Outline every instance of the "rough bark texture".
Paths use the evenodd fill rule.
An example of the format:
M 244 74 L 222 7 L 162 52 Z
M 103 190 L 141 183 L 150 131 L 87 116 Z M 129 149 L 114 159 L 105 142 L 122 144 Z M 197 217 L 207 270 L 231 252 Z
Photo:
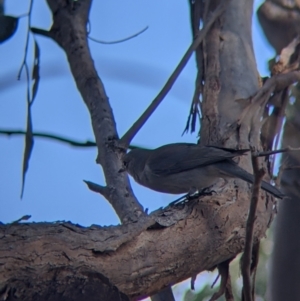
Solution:
M 136 200 L 131 189 L 128 178 L 124 173 L 118 173 L 122 166 L 119 158 L 124 151 L 114 147 L 118 137 L 115 122 L 111 107 L 102 82 L 97 73 L 88 47 L 86 26 L 88 18 L 91 1 L 89 0 L 68 2 L 63 0 L 59 1 L 49 0 L 48 3 L 53 15 L 53 23 L 50 33 L 51 37 L 62 47 L 66 54 L 70 67 L 72 73 L 78 89 L 90 113 L 94 133 L 98 150 L 97 163 L 101 164 L 105 177 L 107 186 L 102 188 L 102 193 L 112 205 L 122 222 L 126 222 L 131 220 L 135 221 L 143 212 L 142 206 Z
M 241 251 L 244 245 L 245 232 L 244 228 L 249 204 L 249 196 L 234 189 L 230 191 L 218 191 L 218 195 L 214 197 L 207 197 L 199 202 L 195 201 L 181 208 L 157 212 L 155 219 L 160 223 L 173 226 L 163 227 L 153 221 L 153 229 L 147 229 L 126 242 L 122 241 L 116 250 L 116 244 L 123 234 L 134 232 L 133 228 L 144 227 L 143 223 L 124 226 L 102 228 L 95 226 L 88 228 L 83 228 L 77 225 L 57 223 L 51 224 L 16 224 L 1 226 L 0 273 L 1 293 L 9 289 L 12 299 L 15 295 L 21 300 L 49 300 L 44 296 L 51 296 L 54 289 L 62 294 L 55 300 L 65 300 L 63 295 L 73 291 L 71 287 L 77 288 L 78 282 L 83 283 L 83 290 L 78 292 L 77 298 L 81 296 L 85 287 L 93 284 L 95 280 L 104 276 L 122 292 L 134 299 L 153 294 L 171 283 L 176 283 L 204 270 L 211 270 L 219 263 L 233 257 Z M 271 197 L 263 193 L 257 215 L 257 221 L 255 231 L 256 240 L 263 236 L 272 216 L 273 204 Z M 85 293 L 84 297 L 88 300 L 89 296 Z M 180 218 L 173 218 L 180 214 Z

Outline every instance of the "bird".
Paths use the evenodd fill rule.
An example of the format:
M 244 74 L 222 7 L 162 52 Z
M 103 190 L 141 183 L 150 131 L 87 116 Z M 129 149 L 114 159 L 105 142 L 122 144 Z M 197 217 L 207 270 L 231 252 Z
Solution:
M 250 149 L 233 149 L 215 146 L 201 146 L 197 144 L 187 143 L 174 143 L 161 146 L 155 149 L 141 149 L 137 148 L 132 150 L 123 156 L 123 166 L 119 172 L 127 171 L 134 179 L 138 183 L 153 190 L 164 193 L 175 194 L 182 194 L 184 193 L 191 194 L 202 191 L 212 186 L 221 178 L 226 180 L 232 178 L 239 178 L 249 183 L 253 184 L 254 180 L 254 176 L 239 166 L 232 158 L 246 154 Z M 265 181 L 261 181 L 261 188 L 278 198 L 283 198 L 284 194 L 278 189 Z

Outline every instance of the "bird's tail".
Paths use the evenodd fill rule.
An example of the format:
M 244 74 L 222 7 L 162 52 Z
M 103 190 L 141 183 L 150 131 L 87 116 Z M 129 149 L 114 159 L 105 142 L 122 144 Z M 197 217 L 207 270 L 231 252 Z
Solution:
M 225 164 L 218 164 L 218 167 L 225 173 L 233 177 L 239 178 L 249 183 L 253 184 L 254 180 L 254 176 L 235 164 L 228 164 L 228 162 L 225 166 Z M 266 191 L 270 193 L 276 197 L 281 199 L 285 197 L 285 195 L 278 189 L 265 181 L 261 181 L 261 188 Z

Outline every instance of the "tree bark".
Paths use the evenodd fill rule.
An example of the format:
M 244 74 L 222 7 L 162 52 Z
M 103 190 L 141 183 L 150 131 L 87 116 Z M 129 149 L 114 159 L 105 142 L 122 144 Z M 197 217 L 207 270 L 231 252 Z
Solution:
M 78 282 L 83 283 L 81 294 L 85 292 L 84 287 L 93 284 L 95 280 L 104 276 L 123 293 L 127 295 L 132 299 L 136 299 L 153 294 L 170 284 L 179 282 L 205 270 L 212 270 L 219 263 L 236 256 L 243 249 L 245 233 L 244 225 L 246 220 L 249 203 L 249 195 L 240 193 L 234 190 L 230 191 L 231 196 L 226 195 L 226 189 L 218 191 L 218 195 L 211 197 L 204 197 L 201 202 L 195 201 L 178 208 L 161 210 L 136 223 L 114 227 L 102 227 L 94 226 L 85 228 L 67 223 L 60 223 L 14 224 L 1 226 L 0 274 L 1 292 L 9 290 L 11 299 L 15 296 L 22 300 L 48 300 L 45 296 L 51 296 L 54 291 L 62 292 L 60 296 L 56 295 L 56 300 L 64 300 L 65 295 L 77 288 Z M 271 197 L 263 193 L 257 216 L 255 231 L 255 241 L 263 237 L 273 213 L 273 203 Z M 85 299 L 89 299 L 89 295 L 84 295 Z

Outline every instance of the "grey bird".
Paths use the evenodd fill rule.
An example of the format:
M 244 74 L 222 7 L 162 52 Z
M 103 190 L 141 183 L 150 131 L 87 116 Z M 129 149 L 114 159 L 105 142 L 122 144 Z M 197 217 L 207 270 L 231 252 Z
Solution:
M 227 179 L 232 178 L 238 178 L 253 184 L 254 176 L 237 165 L 233 158 L 244 154 L 250 150 L 246 149 L 239 150 L 210 146 L 200 146 L 196 144 L 182 143 L 176 143 L 165 145 L 152 150 L 142 149 L 133 149 L 123 157 L 123 167 L 120 171 L 126 171 L 140 184 L 156 191 L 173 194 L 179 194 L 186 193 L 191 194 L 197 191 L 201 192 L 216 183 L 219 178 Z M 274 186 L 262 180 L 261 188 L 278 198 L 283 198 L 284 194 Z

